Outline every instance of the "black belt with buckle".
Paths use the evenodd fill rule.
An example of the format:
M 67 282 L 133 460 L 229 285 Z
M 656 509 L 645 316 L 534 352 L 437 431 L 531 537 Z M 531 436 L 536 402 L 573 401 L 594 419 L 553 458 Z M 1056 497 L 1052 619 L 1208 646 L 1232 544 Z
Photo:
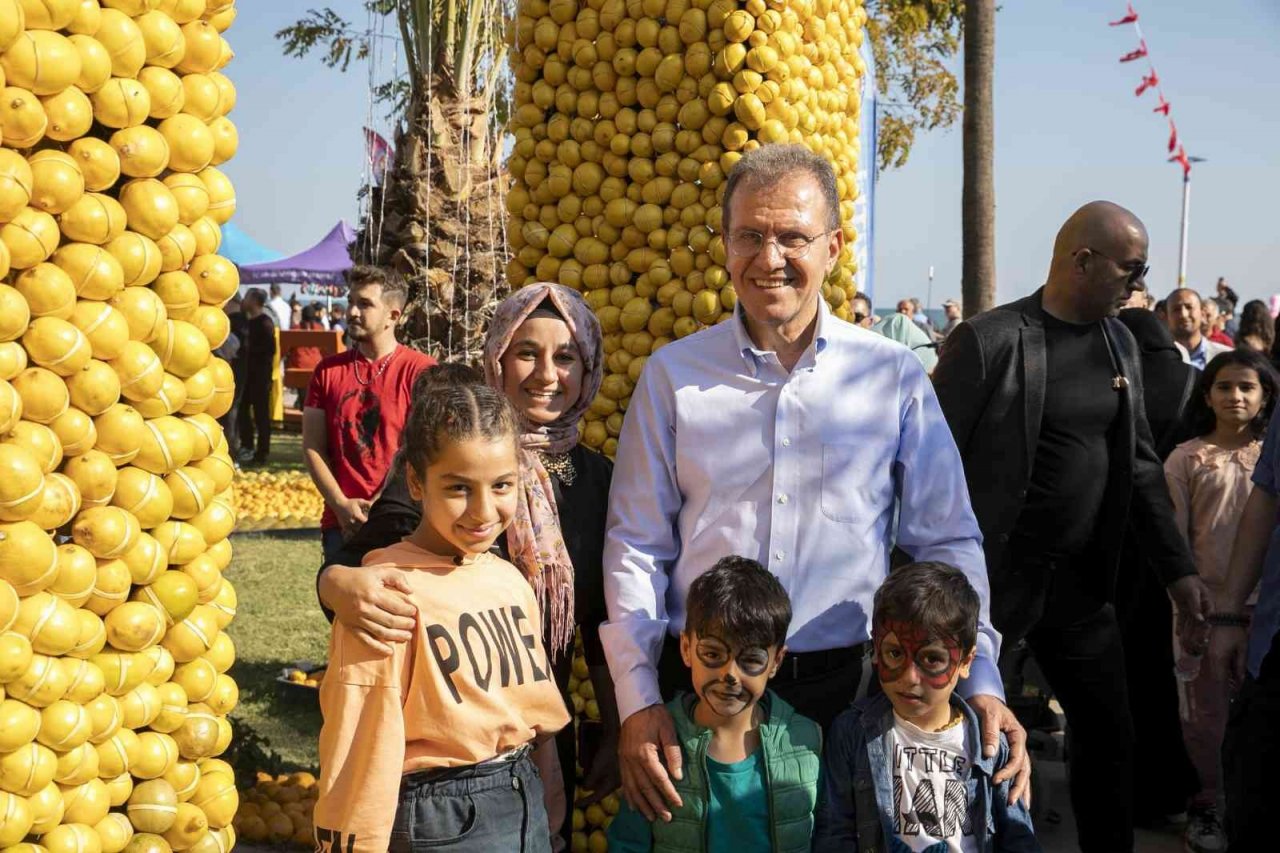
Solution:
M 856 661 L 861 661 L 866 653 L 869 644 L 865 642 L 846 647 L 798 653 L 789 653 L 785 655 L 774 679 L 782 681 L 800 680 L 834 672 L 849 666 Z

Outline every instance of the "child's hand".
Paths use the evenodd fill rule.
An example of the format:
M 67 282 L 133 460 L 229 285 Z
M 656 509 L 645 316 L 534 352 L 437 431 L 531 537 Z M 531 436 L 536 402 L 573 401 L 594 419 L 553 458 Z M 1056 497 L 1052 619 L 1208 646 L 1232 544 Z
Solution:
M 411 590 L 400 571 L 390 564 L 362 567 L 328 566 L 321 575 L 319 586 L 320 601 L 334 611 L 336 619 L 352 632 L 360 642 L 379 654 L 391 655 L 393 643 L 402 643 L 412 639 L 417 611 L 410 597 Z

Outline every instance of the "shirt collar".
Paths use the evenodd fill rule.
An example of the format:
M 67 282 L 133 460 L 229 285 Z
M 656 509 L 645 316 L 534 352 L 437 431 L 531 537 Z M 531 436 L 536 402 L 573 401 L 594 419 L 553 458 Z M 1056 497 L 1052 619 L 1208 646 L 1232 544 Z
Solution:
M 757 374 L 760 361 L 773 352 L 760 349 L 751 339 L 746 327 L 744 311 L 740 302 L 735 308 L 732 326 L 737 349 L 753 376 Z M 825 350 L 828 340 L 827 335 L 830 311 L 824 298 L 819 294 L 817 320 L 813 340 L 797 364 L 797 368 L 809 359 L 810 352 L 815 363 L 819 354 Z

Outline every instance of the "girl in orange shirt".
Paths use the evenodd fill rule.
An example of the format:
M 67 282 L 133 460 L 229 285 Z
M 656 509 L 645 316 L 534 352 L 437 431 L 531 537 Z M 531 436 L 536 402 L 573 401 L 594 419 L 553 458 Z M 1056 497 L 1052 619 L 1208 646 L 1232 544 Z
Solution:
M 436 387 L 416 401 L 402 437 L 410 493 L 422 504 L 423 518 L 415 532 L 396 545 L 370 553 L 364 562 L 397 566 L 418 610 L 413 639 L 384 657 L 372 651 L 339 622 L 333 624 L 329 668 L 320 694 L 324 720 L 320 741 L 321 779 L 314 819 L 317 847 L 323 853 L 411 850 L 425 845 L 443 851 L 548 853 L 551 846 L 541 780 L 529 756 L 533 742 L 558 732 L 570 719 L 552 677 L 541 639 L 541 614 L 532 589 L 515 567 L 488 551 L 515 514 L 519 482 L 517 418 L 503 394 L 486 386 L 464 384 Z

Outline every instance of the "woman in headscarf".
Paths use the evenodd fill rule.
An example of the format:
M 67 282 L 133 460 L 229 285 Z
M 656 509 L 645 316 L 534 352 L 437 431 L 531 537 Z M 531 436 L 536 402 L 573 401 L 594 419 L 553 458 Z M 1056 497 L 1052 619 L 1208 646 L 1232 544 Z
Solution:
M 602 331 L 594 314 L 578 292 L 558 284 L 538 283 L 522 287 L 499 305 L 488 329 L 484 353 L 485 382 L 505 393 L 520 416 L 522 427 L 520 462 L 521 486 L 515 518 L 497 544 L 503 556 L 522 570 L 542 603 L 545 645 L 557 683 L 569 708 L 575 628 L 581 628 L 586 661 L 604 726 L 598 750 L 583 760 L 586 787 L 602 798 L 618 788 L 616 761 L 617 711 L 597 627 L 606 617 L 603 593 L 603 546 L 612 462 L 580 444 L 577 424 L 595 398 L 603 377 Z M 358 568 L 366 553 L 399 540 L 417 526 L 422 508 L 410 497 L 401 467 L 396 465 L 362 528 L 346 544 L 335 565 L 322 568 L 318 585 L 321 601 L 336 617 L 368 638 L 371 647 L 386 649 L 387 643 L 408 641 L 413 625 L 413 611 L 401 597 L 392 574 L 384 575 L 374 567 Z M 573 725 L 555 738 L 565 798 L 573 796 L 577 744 Z M 558 829 L 567 846 L 573 829 L 569 820 Z M 433 382 L 430 369 L 418 381 Z M 452 367 L 453 374 L 465 379 L 465 371 Z
M 1126 536 L 1116 594 L 1116 607 L 1121 626 L 1130 688 L 1130 702 L 1133 719 L 1142 723 L 1135 726 L 1135 765 L 1150 769 L 1135 780 L 1133 798 L 1135 817 L 1140 825 L 1158 828 L 1171 817 L 1185 812 L 1186 799 L 1200 789 L 1198 777 L 1182 741 L 1171 644 L 1172 610 L 1166 591 L 1149 565 L 1141 541 L 1131 527 Z M 1133 334 L 1139 346 L 1144 386 L 1144 406 L 1158 456 L 1163 461 L 1181 441 L 1191 436 L 1183 418 L 1201 371 L 1183 362 L 1168 326 L 1149 310 L 1134 308 L 1122 310 L 1117 317 Z
M 924 331 L 910 318 L 900 313 L 893 313 L 883 319 L 872 327 L 873 330 L 890 339 L 907 346 L 918 358 L 927 372 L 931 374 L 938 362 L 937 346 Z

